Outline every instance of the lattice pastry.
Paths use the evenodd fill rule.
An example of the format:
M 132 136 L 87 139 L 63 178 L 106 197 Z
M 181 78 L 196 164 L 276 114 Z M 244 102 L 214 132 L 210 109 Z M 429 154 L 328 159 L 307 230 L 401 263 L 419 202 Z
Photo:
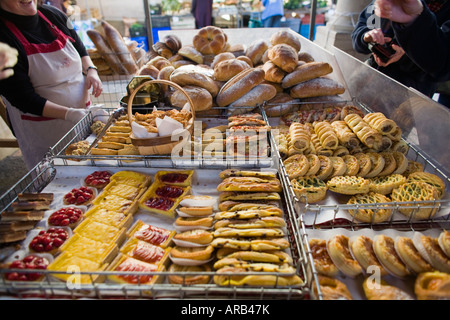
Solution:
M 338 120 L 331 123 L 332 128 L 333 128 L 337 135 L 340 143 L 341 145 L 349 147 L 355 147 L 359 146 L 360 142 L 358 138 L 354 132 L 350 129 L 346 122 L 342 120 Z
M 370 178 L 370 185 L 369 187 L 370 191 L 385 195 L 389 194 L 393 191 L 392 190 L 399 187 L 406 182 L 407 178 L 400 174 L 390 174 L 392 175 Z
M 287 174 L 290 180 L 291 180 L 298 177 L 303 176 L 308 172 L 309 168 L 309 162 L 306 156 L 302 154 L 296 154 L 291 156 L 285 160 L 283 162 Z
M 402 202 L 417 201 L 433 201 L 438 199 L 438 192 L 436 188 L 422 181 L 414 181 L 403 183 L 400 187 L 393 190 L 391 196 L 392 201 Z M 432 203 L 421 204 L 418 208 L 416 203 L 411 204 L 401 204 L 399 210 L 403 215 L 417 219 L 427 219 L 433 217 L 437 210 Z M 407 208 L 412 207 L 414 208 Z
M 437 189 L 439 199 L 441 199 L 445 193 L 445 184 L 441 178 L 434 174 L 426 172 L 416 172 L 409 175 L 407 180 L 409 181 L 407 182 L 417 181 L 421 181 L 426 183 L 429 184 Z
M 391 200 L 384 195 L 373 192 L 362 194 L 358 194 L 350 198 L 347 204 L 352 205 L 368 205 L 372 204 L 371 208 L 370 206 L 354 209 L 348 209 L 348 211 L 352 217 L 359 221 L 369 223 L 378 223 L 386 221 L 389 219 L 392 213 L 392 209 L 386 208 L 386 205 L 377 205 L 380 203 L 387 203 Z
M 333 150 L 337 148 L 339 144 L 339 140 L 337 135 L 336 133 L 329 122 L 325 121 L 322 121 L 318 122 L 314 122 L 313 124 L 314 130 L 318 137 L 323 148 Z
M 291 180 L 291 184 L 293 188 L 295 194 L 299 201 L 306 203 L 313 203 L 318 202 L 324 199 L 326 195 L 327 187 L 324 181 L 314 176 L 309 177 L 301 177 Z
M 382 140 L 382 136 L 379 132 L 374 129 L 357 114 L 348 114 L 344 120 L 350 128 L 357 136 L 362 143 L 369 148 L 377 150 L 381 147 Z
M 369 187 L 370 183 L 369 180 L 361 177 L 353 176 L 338 176 L 334 177 L 327 182 L 328 189 L 334 192 L 342 194 L 352 195 L 369 192 Z
M 395 131 L 397 127 L 397 124 L 393 120 L 386 118 L 386 117 L 383 113 L 379 112 L 374 112 L 376 113 L 370 113 L 365 115 L 363 119 L 365 121 L 373 128 L 382 134 L 386 134 L 391 133 Z
M 310 136 L 311 136 L 309 129 L 303 124 L 299 123 L 292 123 L 289 129 L 290 142 L 293 147 L 297 150 L 302 151 L 309 147 Z

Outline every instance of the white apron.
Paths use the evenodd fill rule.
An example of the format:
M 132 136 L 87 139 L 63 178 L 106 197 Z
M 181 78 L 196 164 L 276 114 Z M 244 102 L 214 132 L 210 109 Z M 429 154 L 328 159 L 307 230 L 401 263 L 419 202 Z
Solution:
M 63 33 L 46 18 L 42 13 L 38 11 L 39 15 L 48 25 L 57 38 L 49 44 L 31 44 L 13 23 L 6 21 L 4 22 L 22 44 L 27 54 L 29 66 L 29 76 L 35 92 L 44 98 L 55 103 L 72 108 L 86 108 L 89 104 L 89 93 L 84 87 L 85 80 L 82 71 L 82 66 L 80 57 L 72 43 L 73 39 Z M 72 122 L 63 120 L 44 117 L 22 112 L 5 100 L 12 127 L 28 169 L 32 169 L 37 163 L 41 161 L 50 148 L 56 144 L 73 126 Z

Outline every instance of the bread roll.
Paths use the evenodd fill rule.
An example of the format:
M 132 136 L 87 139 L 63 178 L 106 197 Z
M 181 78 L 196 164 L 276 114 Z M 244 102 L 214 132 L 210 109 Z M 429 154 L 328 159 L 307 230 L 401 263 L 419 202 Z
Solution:
M 227 81 L 229 80 L 240 72 L 246 69 L 250 68 L 250 66 L 245 62 L 241 60 L 235 59 L 237 58 L 233 58 L 231 59 L 227 59 L 218 63 L 214 68 L 214 78 L 219 81 Z
M 219 88 L 217 84 L 210 75 L 213 74 L 207 69 L 202 67 L 196 66 L 190 65 L 192 66 L 183 66 L 178 68 L 172 73 L 170 77 L 170 81 L 177 83 L 181 86 L 185 86 L 190 85 L 201 87 L 209 91 L 214 98 L 218 94 Z
M 289 73 L 290 72 L 294 71 L 298 64 L 298 53 L 290 46 L 286 44 L 278 44 L 268 49 L 268 57 L 272 62 L 283 70 Z
M 148 75 L 152 77 L 153 79 L 157 79 L 159 74 L 159 70 L 154 66 L 152 65 L 146 64 L 138 70 L 137 75 L 141 76 Z
M 237 107 L 252 107 L 249 109 L 252 109 L 258 105 L 263 103 L 273 98 L 276 94 L 276 89 L 272 85 L 266 84 L 259 84 L 241 97 L 229 105 L 230 108 Z
M 194 104 L 193 108 L 195 111 L 199 111 L 208 110 L 212 108 L 212 104 L 213 100 L 212 96 L 209 91 L 203 88 L 189 85 L 190 86 L 184 86 L 183 88 Z M 181 91 L 177 90 L 173 92 L 170 98 L 171 104 L 176 107 L 181 108 L 188 102 L 186 97 Z
M 164 37 L 162 40 L 165 44 L 174 54 L 178 52 L 178 50 L 182 47 L 182 43 L 180 39 L 175 35 L 171 34 Z
M 263 69 L 265 73 L 265 80 L 276 83 L 282 83 L 283 79 L 286 75 L 286 72 L 277 66 L 271 61 L 270 60 L 266 62 L 265 62 L 263 66 Z
M 316 61 L 315 60 L 312 56 L 312 55 L 306 52 L 299 52 L 298 55 L 299 62 L 302 61 L 307 63 L 312 62 Z
M 207 26 L 200 29 L 193 39 L 193 44 L 196 49 L 204 55 L 216 55 L 224 51 L 226 44 L 227 39 L 224 33 L 220 28 L 213 26 Z
M 316 78 L 329 74 L 333 71 L 331 65 L 325 62 L 309 62 L 311 63 L 306 63 L 296 67 L 294 71 L 286 75 L 283 80 L 282 84 L 283 88 L 288 88 L 293 86 L 301 82 L 307 81 Z
M 97 50 L 105 60 L 114 72 L 121 75 L 127 74 L 127 71 L 121 63 L 118 57 L 111 48 L 108 43 L 104 36 L 97 30 L 92 29 L 87 31 L 88 36 L 94 44 Z
M 203 57 L 202 53 L 192 46 L 182 46 L 184 47 L 180 48 L 177 54 L 182 56 L 190 60 L 199 64 L 202 64 L 203 62 Z
M 160 56 L 168 59 L 169 58 L 172 56 L 173 56 L 173 54 L 172 50 L 170 50 L 164 42 L 158 41 L 152 47 L 155 52 Z
M 298 108 L 298 104 L 296 104 L 294 100 L 288 93 L 282 92 L 278 92 L 272 99 L 270 99 L 264 107 L 266 115 L 269 117 L 278 117 L 286 114 L 291 112 L 296 108 Z
M 270 43 L 274 46 L 278 44 L 283 44 L 281 43 L 287 44 L 294 48 L 296 52 L 299 52 L 301 48 L 301 44 L 298 36 L 293 33 L 290 31 L 285 30 L 281 30 L 273 34 L 270 39 Z
M 217 64 L 221 62 L 229 59 L 233 59 L 236 58 L 233 53 L 229 52 L 222 52 L 215 56 L 214 56 L 213 60 L 211 64 L 211 67 L 214 69 Z
M 296 98 L 302 98 L 322 96 L 344 94 L 345 90 L 344 86 L 332 79 L 320 77 L 318 78 L 312 79 L 298 84 L 291 88 L 290 93 L 291 97 Z
M 267 42 L 263 40 L 256 40 L 250 44 L 247 49 L 245 53 L 245 55 L 251 59 L 253 66 L 255 66 L 261 63 L 264 53 L 268 50 L 269 46 Z

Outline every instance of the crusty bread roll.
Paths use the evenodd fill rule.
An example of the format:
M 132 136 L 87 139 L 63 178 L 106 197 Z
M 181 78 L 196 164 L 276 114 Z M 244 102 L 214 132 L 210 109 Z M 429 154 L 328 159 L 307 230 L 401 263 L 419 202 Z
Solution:
M 233 59 L 229 59 L 221 61 L 219 63 L 215 65 L 214 70 L 214 78 L 219 81 L 227 81 L 229 80 L 240 72 L 246 69 L 250 68 L 250 66 L 245 62 L 241 60 L 235 59 L 237 58 L 231 58 Z
M 274 46 L 278 44 L 283 44 L 281 43 L 287 44 L 294 48 L 296 52 L 299 52 L 301 48 L 301 44 L 298 36 L 293 33 L 293 32 L 286 30 L 282 30 L 273 34 L 270 39 L 270 43 Z
M 159 70 L 154 66 L 149 64 L 146 64 L 140 68 L 137 73 L 137 75 L 141 76 L 148 75 L 152 77 L 153 79 L 157 79 L 157 78 L 159 74 Z
M 222 52 L 215 56 L 214 57 L 210 67 L 214 69 L 217 64 L 221 62 L 229 59 L 233 59 L 236 58 L 233 53 L 229 52 Z
M 183 66 L 178 68 L 172 73 L 170 77 L 170 81 L 174 82 L 181 86 L 185 86 L 190 85 L 201 87 L 209 91 L 214 98 L 218 94 L 219 88 L 216 82 L 211 77 L 212 73 L 208 69 L 198 66 L 191 65 L 189 66 Z
M 293 71 L 297 67 L 298 63 L 298 53 L 289 45 L 282 43 L 283 44 L 278 44 L 268 49 L 268 57 L 272 62 L 283 70 L 289 73 Z
M 343 94 L 345 91 L 345 87 L 336 81 L 332 79 L 321 77 L 312 79 L 298 84 L 291 88 L 290 93 L 291 97 L 296 98 L 302 98 L 323 96 Z
M 245 53 L 246 56 L 250 58 L 253 64 L 253 66 L 255 66 L 261 63 L 264 53 L 268 50 L 269 46 L 267 42 L 263 40 L 254 40 L 248 47 Z
M 244 55 L 240 56 L 239 56 L 235 59 L 241 60 L 245 62 L 251 67 L 253 67 L 253 63 L 251 59 L 248 57 Z
M 330 64 L 326 62 L 310 62 L 297 66 L 295 70 L 284 77 L 282 83 L 282 88 L 288 88 L 293 86 L 301 82 L 307 81 L 316 78 L 326 75 L 332 72 L 333 70 Z
M 286 72 L 279 67 L 275 65 L 272 61 L 268 60 L 270 61 L 265 62 L 263 66 L 263 69 L 265 73 L 265 80 L 276 83 L 282 83 L 283 79 L 286 75 Z
M 148 61 L 146 64 L 152 65 L 156 67 L 159 71 L 160 70 L 165 67 L 170 66 L 172 65 L 170 61 L 167 59 L 161 56 L 156 56 Z
M 197 49 L 190 45 L 186 46 L 181 47 L 177 53 L 179 55 L 183 56 L 183 57 L 188 59 L 199 64 L 202 64 L 204 59 L 202 53 L 197 50 Z
M 312 62 L 316 61 L 315 60 L 312 56 L 312 55 L 306 52 L 299 52 L 298 55 L 299 62 L 302 61 L 307 63 Z
M 125 68 L 121 63 L 119 59 L 112 49 L 103 35 L 99 31 L 92 29 L 86 31 L 88 36 L 94 44 L 97 50 L 105 60 L 113 71 L 118 74 L 127 74 L 127 70 Z
M 263 103 L 273 98 L 277 94 L 276 89 L 272 85 L 268 84 L 259 84 L 241 97 L 229 105 L 230 108 L 239 107 L 250 107 L 252 109 L 258 105 Z
M 195 111 L 199 111 L 208 110 L 212 108 L 213 100 L 212 96 L 209 91 L 203 88 L 196 86 L 188 85 L 190 86 L 184 86 L 183 88 L 188 96 L 190 97 L 194 105 L 193 107 Z M 177 90 L 172 93 L 170 100 L 171 104 L 176 107 L 181 108 L 188 102 L 186 97 L 181 91 Z
M 216 98 L 216 102 L 219 107 L 223 107 L 226 106 L 240 98 L 264 80 L 264 70 L 255 68 L 250 68 L 242 71 L 227 82 L 220 90 Z
M 164 42 L 158 41 L 152 47 L 155 52 L 160 56 L 168 59 L 169 58 L 172 56 L 173 56 L 173 54 L 172 50 L 170 50 Z
M 222 29 L 214 26 L 207 26 L 200 29 L 193 39 L 193 44 L 196 49 L 204 55 L 216 55 L 224 51 L 227 42 L 227 38 Z
M 182 47 L 182 43 L 180 39 L 175 35 L 174 34 L 170 34 L 170 35 L 165 36 L 162 40 L 165 44 L 174 54 L 178 52 L 178 50 Z

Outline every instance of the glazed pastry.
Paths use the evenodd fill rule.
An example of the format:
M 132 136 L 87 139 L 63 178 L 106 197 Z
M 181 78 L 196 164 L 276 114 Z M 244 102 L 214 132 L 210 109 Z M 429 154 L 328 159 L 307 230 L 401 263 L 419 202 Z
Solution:
M 230 177 L 224 179 L 217 187 L 217 191 L 240 191 L 263 192 L 282 192 L 282 187 L 280 181 L 277 179 L 266 179 L 255 177 Z
M 309 146 L 310 142 L 311 135 L 309 129 L 303 124 L 296 122 L 297 123 L 292 123 L 289 128 L 290 143 L 294 148 L 295 150 L 302 151 L 304 150 Z
M 336 133 L 329 122 L 325 121 L 319 121 L 313 123 L 314 130 L 317 135 L 319 138 L 321 144 L 325 149 L 329 149 L 333 150 L 336 149 L 339 144 L 339 140 L 337 135 Z
M 375 270 L 372 269 L 376 267 L 381 277 L 387 275 L 387 271 L 383 267 L 378 260 L 373 249 L 373 241 L 369 238 L 363 235 L 353 236 L 349 238 L 349 248 L 353 256 L 360 265 L 365 273 L 370 274 Z
M 450 273 L 450 259 L 441 248 L 437 238 L 426 236 L 418 232 L 416 232 L 413 237 L 413 242 L 415 246 L 424 259 L 432 265 L 438 271 Z
M 369 192 L 369 180 L 361 177 L 353 176 L 338 176 L 334 177 L 327 182 L 328 189 L 334 192 L 348 195 L 352 195 Z
M 212 271 L 208 264 L 204 264 L 197 266 L 187 266 L 172 264 L 168 270 L 169 273 L 168 277 L 169 283 L 174 284 L 183 284 L 187 285 L 202 284 L 207 284 L 210 280 L 210 276 L 204 273 Z M 184 272 L 189 273 L 193 273 L 195 274 L 189 274 L 183 275 Z M 198 275 L 195 273 L 199 273 Z
M 397 126 L 397 125 L 393 120 L 386 118 L 386 116 L 380 112 L 376 112 L 374 113 L 370 113 L 364 116 L 363 120 L 367 122 L 372 128 L 376 130 L 382 134 L 387 134 L 392 133 L 396 130 Z
M 331 277 L 322 276 L 318 275 L 318 281 L 323 300 L 353 300 L 352 296 L 346 285 L 342 282 L 336 279 Z M 316 282 L 314 280 L 313 287 L 313 291 L 318 298 L 319 292 L 317 288 Z
M 386 270 L 390 273 L 398 277 L 402 278 L 411 274 L 397 253 L 395 249 L 394 241 L 392 238 L 385 235 L 376 235 L 373 241 L 373 248 L 377 258 Z
M 204 227 L 208 228 L 212 227 L 213 223 L 213 219 L 210 215 L 206 217 L 178 217 L 175 222 L 175 225 L 179 226 L 188 227 L 194 227 L 192 228 L 199 227 Z
M 373 149 L 378 150 L 381 144 L 382 135 L 374 129 L 357 114 L 353 113 L 355 114 L 350 114 L 345 117 L 344 120 L 350 128 L 357 136 L 362 143 L 369 148 Z
M 285 220 L 280 217 L 258 217 L 260 218 L 246 219 L 225 219 L 217 220 L 214 224 L 214 229 L 217 229 L 226 227 L 240 229 L 263 228 L 282 228 L 286 226 Z
M 185 259 L 200 260 L 206 260 L 210 259 L 212 254 L 214 250 L 214 246 L 208 245 L 210 246 L 202 247 L 185 247 L 177 246 L 173 247 L 170 253 L 172 257 L 177 258 Z
M 333 152 L 333 156 L 342 157 L 346 155 L 349 155 L 350 153 L 347 147 L 345 147 L 341 145 L 339 145 Z
M 407 182 L 403 184 L 399 187 L 393 190 L 391 196 L 392 201 L 396 201 L 400 202 L 405 201 L 433 201 L 438 199 L 438 192 L 436 188 L 424 182 L 418 181 L 413 182 Z M 399 212 L 408 217 L 414 218 L 419 220 L 432 218 L 437 211 L 437 208 L 427 208 L 424 206 L 418 209 L 415 208 L 409 209 L 407 207 L 412 205 L 405 204 L 401 204 L 400 207 Z
M 414 287 L 414 291 L 416 295 L 418 300 L 450 300 L 450 274 L 441 272 L 426 272 L 418 275 L 415 282 Z
M 331 178 L 337 176 L 341 176 L 345 174 L 347 167 L 346 169 L 346 164 L 342 157 L 338 157 L 332 156 L 334 157 L 329 157 L 332 162 L 333 170 L 330 176 L 328 177 Z
M 193 243 L 205 245 L 210 244 L 213 239 L 213 235 L 210 231 L 201 229 L 192 229 L 194 230 L 190 230 L 179 233 L 174 236 L 174 239 L 180 240 Z
M 309 168 L 309 162 L 306 156 L 302 154 L 297 154 L 291 156 L 285 160 L 283 162 L 286 172 L 290 180 L 299 177 L 303 176 L 308 172 Z
M 227 227 L 223 227 L 217 229 L 213 232 L 214 238 L 227 237 L 236 237 L 251 238 L 260 237 L 265 238 L 282 237 L 285 235 L 282 229 L 278 228 L 256 228 L 240 229 Z
M 320 179 L 315 176 L 309 176 L 305 177 L 299 177 L 290 181 L 294 192 L 296 196 L 300 202 L 309 203 L 313 203 L 321 201 L 325 198 L 327 189 L 327 185 Z
M 438 198 L 441 199 L 445 193 L 445 184 L 441 178 L 434 174 L 426 172 L 414 172 L 416 173 L 411 173 L 408 177 L 408 182 L 418 181 L 422 181 L 436 188 L 438 192 Z
M 341 120 L 330 122 L 332 127 L 336 133 L 338 138 L 341 145 L 349 147 L 354 147 L 359 146 L 360 142 L 358 138 L 354 132 L 349 128 L 345 121 Z
M 318 156 L 314 154 L 310 154 L 306 155 L 309 164 L 309 168 L 305 175 L 306 176 L 312 176 L 317 174 L 317 173 L 320 169 L 321 165 L 320 160 Z
M 370 158 L 372 166 L 371 170 L 367 173 L 365 177 L 367 178 L 371 178 L 377 176 L 381 173 L 385 166 L 385 162 L 384 158 L 381 154 L 373 152 L 370 152 L 366 153 Z
M 356 209 L 348 209 L 350 215 L 359 221 L 369 223 L 378 223 L 386 221 L 391 217 L 392 210 L 379 205 L 381 203 L 387 203 L 391 200 L 384 195 L 372 192 L 367 192 L 369 193 L 359 194 L 351 197 L 347 203 L 347 204 L 351 205 L 372 204 L 371 208 L 360 207 Z
M 309 245 L 311 252 L 313 260 L 314 266 L 318 274 L 331 277 L 336 277 L 340 271 L 333 262 L 330 257 L 327 250 L 326 240 L 322 239 L 312 239 L 309 241 Z
M 439 245 L 445 254 L 450 258 L 450 232 L 446 230 L 443 230 L 438 238 L 438 241 Z
M 359 164 L 358 160 L 355 156 L 348 154 L 350 155 L 346 155 L 342 156 L 342 158 L 344 161 L 346 165 L 346 170 L 344 174 L 342 175 L 349 176 L 355 176 L 358 174 L 360 167 L 359 169 Z
M 421 255 L 414 245 L 413 240 L 407 237 L 397 236 L 394 243 L 396 251 L 402 260 L 409 269 L 418 274 L 424 272 L 434 271 L 434 269 Z
M 379 172 L 378 176 L 386 176 L 391 174 L 396 170 L 397 166 L 397 164 L 394 156 L 393 153 L 389 152 L 382 152 L 378 153 L 384 158 L 384 167 L 380 173 Z
M 400 186 L 406 182 L 406 179 L 403 175 L 399 174 L 391 174 L 391 175 L 380 177 L 369 178 L 370 183 L 369 187 L 370 191 L 386 195 L 391 193 L 393 189 L 400 187 Z
M 287 264 L 292 265 L 293 261 L 291 256 L 287 253 L 283 251 L 279 251 L 261 252 L 248 250 L 248 251 L 242 250 L 244 251 L 235 251 L 231 252 L 223 249 L 219 249 L 216 253 L 216 257 L 220 260 L 225 259 L 236 259 L 244 261 L 261 262 L 266 263 L 283 264 Z
M 265 239 L 248 239 L 226 238 L 215 238 L 211 244 L 215 248 L 225 248 L 239 250 L 269 251 L 274 250 L 284 250 L 288 248 L 290 244 L 288 240 L 283 238 Z
M 357 158 L 359 165 L 359 170 L 357 174 L 357 176 L 364 178 L 365 178 L 372 168 L 372 163 L 370 158 L 367 154 L 360 152 L 353 155 Z
M 318 156 L 320 163 L 320 168 L 318 172 L 316 173 L 316 177 L 320 180 L 326 180 L 331 175 L 333 171 L 333 167 L 332 162 L 327 156 L 320 155 Z
M 327 250 L 332 260 L 341 272 L 350 277 L 355 277 L 362 273 L 362 269 L 358 262 L 352 257 L 348 245 L 349 238 L 344 235 L 335 235 L 327 241 Z
M 397 166 L 393 173 L 394 174 L 402 174 L 407 170 L 408 164 L 409 163 L 407 158 L 406 157 L 403 153 L 397 151 L 393 151 L 392 154 L 393 155 L 396 162 L 396 166 Z
M 382 280 L 379 282 L 375 282 L 370 278 L 366 278 L 363 283 L 363 289 L 366 296 L 368 300 L 414 300 L 414 298 L 406 292 L 398 288 L 388 284 L 386 281 Z

